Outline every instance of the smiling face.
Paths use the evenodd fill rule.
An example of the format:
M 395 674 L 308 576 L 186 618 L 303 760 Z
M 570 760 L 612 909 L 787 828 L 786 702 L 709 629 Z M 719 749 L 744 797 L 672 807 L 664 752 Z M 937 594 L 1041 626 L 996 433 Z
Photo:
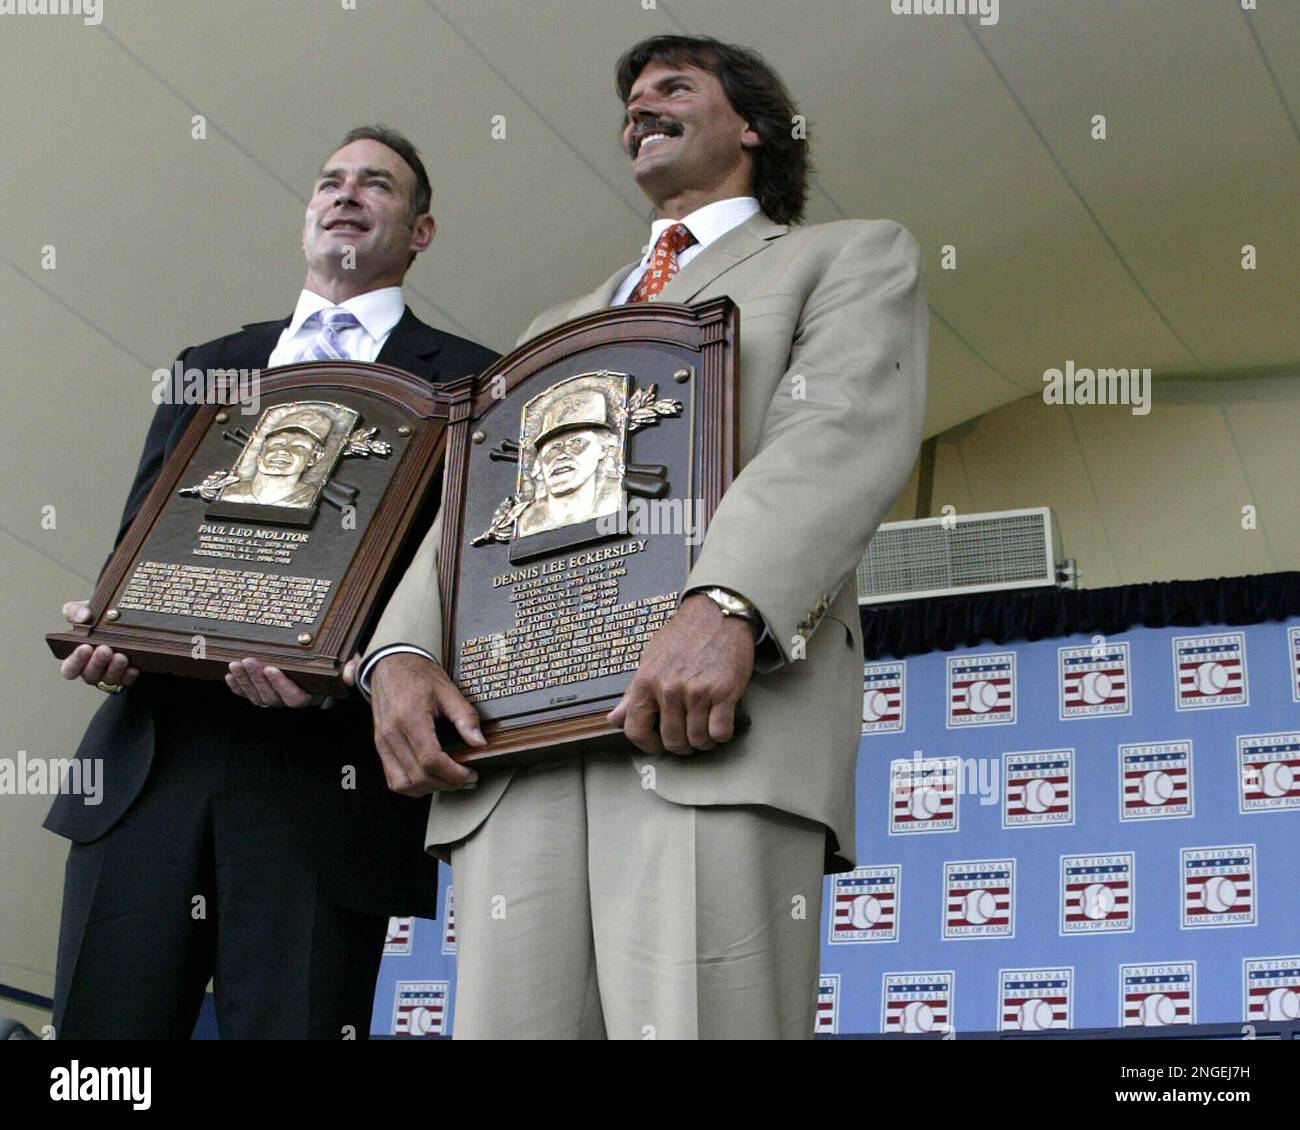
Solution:
M 296 429 L 285 429 L 272 434 L 264 441 L 257 463 L 258 474 L 270 476 L 301 476 L 303 472 L 317 461 L 323 449 L 313 436 L 304 431 Z
M 325 293 L 330 282 L 354 283 L 353 293 L 362 293 L 382 285 L 399 285 L 413 252 L 425 251 L 433 237 L 434 223 L 429 213 L 413 218 L 410 214 L 416 188 L 415 173 L 397 153 L 377 141 L 363 138 L 331 154 L 318 177 L 307 207 L 302 241 L 309 269 L 309 284 L 315 278 L 328 285 L 311 288 L 334 299 L 335 293 Z M 355 248 L 355 266 L 347 267 L 345 257 L 348 247 Z
M 653 60 L 644 67 L 632 85 L 625 108 L 623 147 L 632 162 L 632 173 L 642 190 L 658 207 L 660 216 L 678 218 L 707 203 L 752 193 L 754 154 L 762 139 L 733 108 L 717 76 L 696 67 Z
M 563 496 L 578 490 L 594 476 L 603 454 L 601 439 L 602 433 L 608 434 L 605 429 L 580 429 L 560 433 L 547 440 L 538 453 L 538 460 L 547 492 L 552 495 Z

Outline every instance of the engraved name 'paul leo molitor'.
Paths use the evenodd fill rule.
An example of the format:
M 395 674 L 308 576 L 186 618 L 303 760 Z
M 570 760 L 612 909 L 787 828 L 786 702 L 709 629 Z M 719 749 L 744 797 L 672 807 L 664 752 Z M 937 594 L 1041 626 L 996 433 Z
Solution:
M 488 529 L 470 540 L 472 546 L 511 541 L 618 513 L 623 505 L 630 472 L 626 461 L 627 435 L 641 428 L 682 412 L 679 400 L 658 399 L 655 383 L 628 395 L 629 374 L 604 370 L 576 375 L 553 384 L 523 404 L 518 442 L 506 441 L 490 457 L 517 459 L 517 490 L 497 507 Z M 660 493 L 657 488 L 636 493 Z
M 195 496 L 219 505 L 221 512 L 236 517 L 246 505 L 250 518 L 268 514 L 267 508 L 283 512 L 286 520 L 303 523 L 310 522 L 322 497 L 340 508 L 352 502 L 357 489 L 329 480 L 340 458 L 351 456 L 387 456 L 393 451 L 390 442 L 374 439 L 379 427 L 359 427 L 360 413 L 342 404 L 324 401 L 295 401 L 268 408 L 262 413 L 251 435 L 240 429 L 222 434 L 224 439 L 241 445 L 240 454 L 230 467 L 212 472 L 199 484 L 178 490 L 178 495 Z

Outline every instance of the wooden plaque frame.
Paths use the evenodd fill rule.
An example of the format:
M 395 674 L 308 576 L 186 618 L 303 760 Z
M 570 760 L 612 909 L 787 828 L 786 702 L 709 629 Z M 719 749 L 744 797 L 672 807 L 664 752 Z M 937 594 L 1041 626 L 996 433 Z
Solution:
M 445 407 L 435 396 L 435 385 L 392 366 L 349 362 L 313 362 L 276 368 L 260 378 L 259 395 L 263 400 L 287 392 L 310 394 L 311 400 L 351 392 L 374 397 L 397 410 L 410 432 L 369 522 L 327 602 L 318 630 L 309 645 L 240 638 L 236 622 L 193 619 L 175 629 L 115 623 L 110 612 L 146 542 L 167 507 L 178 504 L 177 492 L 195 472 L 188 466 L 212 428 L 219 428 L 235 416 L 235 406 L 211 403 L 201 405 L 100 577 L 90 602 L 91 622 L 45 636 L 54 655 L 62 659 L 80 644 L 105 645 L 124 653 L 140 671 L 209 679 L 223 679 L 230 661 L 251 656 L 279 668 L 310 693 L 343 694 L 342 667 L 364 640 L 393 563 L 421 512 L 422 504 L 439 468 L 446 442 Z M 192 638 L 197 633 L 205 639 L 204 657 L 194 658 Z M 347 463 L 339 463 L 336 478 L 345 478 Z
M 691 306 L 656 302 L 607 308 L 550 329 L 501 359 L 478 376 L 439 385 L 438 396 L 446 406 L 447 431 L 440 572 L 444 636 L 443 655 L 446 668 L 455 678 L 463 554 L 475 552 L 466 539 L 479 531 L 467 528 L 466 506 L 471 452 L 482 451 L 483 424 L 493 412 L 518 411 L 522 398 L 511 399 L 512 393 L 533 375 L 598 346 L 654 344 L 681 351 L 680 365 L 695 383 L 694 434 L 701 438 L 693 470 L 699 529 L 704 530 L 739 467 L 739 309 L 726 297 Z M 622 692 L 593 703 L 560 705 L 500 721 L 484 720 L 485 748 L 469 748 L 448 729 L 443 745 L 459 762 L 509 765 L 627 742 L 620 730 L 609 725 L 605 717 Z M 659 388 L 662 396 L 674 396 L 672 378 Z M 699 548 L 689 550 L 692 565 Z

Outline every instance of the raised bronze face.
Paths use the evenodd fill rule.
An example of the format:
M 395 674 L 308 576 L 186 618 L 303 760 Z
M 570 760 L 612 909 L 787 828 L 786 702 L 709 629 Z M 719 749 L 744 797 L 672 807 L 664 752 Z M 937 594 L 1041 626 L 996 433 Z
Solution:
M 379 452 L 387 443 L 372 443 L 365 429 L 352 431 L 360 416 L 348 406 L 327 401 L 299 401 L 270 407 L 263 412 L 251 436 L 239 435 L 244 441 L 243 449 L 234 464 L 226 470 L 214 472 L 202 483 L 185 489 L 180 493 L 193 493 L 224 506 L 247 505 L 313 512 L 334 465 L 344 454 Z M 251 511 L 244 515 L 231 511 L 221 516 L 257 516 Z
M 280 431 L 268 437 L 263 445 L 257 461 L 258 475 L 299 477 L 307 468 L 314 464 L 323 452 L 323 447 L 311 435 L 296 429 Z
M 606 429 L 582 429 L 560 434 L 548 440 L 540 450 L 538 460 L 547 492 L 553 495 L 565 495 L 578 490 L 596 474 L 604 451 L 601 432 L 612 441 L 613 435 Z

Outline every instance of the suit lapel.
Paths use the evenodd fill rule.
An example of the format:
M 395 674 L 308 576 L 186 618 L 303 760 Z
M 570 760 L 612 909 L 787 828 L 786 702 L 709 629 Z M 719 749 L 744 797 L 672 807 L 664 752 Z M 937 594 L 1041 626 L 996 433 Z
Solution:
M 430 359 L 440 351 L 440 345 L 436 332 L 430 327 L 419 321 L 408 306 L 392 331 L 376 359 L 377 363 L 389 365 L 414 373 L 427 373 L 431 371 Z
M 630 263 L 622 266 L 592 292 L 576 301 L 568 312 L 568 318 L 575 318 L 609 306 L 620 283 L 637 264 Z
M 222 340 L 216 351 L 215 366 L 226 369 L 262 370 L 266 367 L 283 331 L 291 319 L 287 317 L 282 320 L 245 324 L 240 334 L 233 334 Z M 200 406 L 196 403 L 184 405 L 176 417 L 171 430 L 164 443 L 164 456 L 170 456 Z
M 665 286 L 657 301 L 688 304 L 703 290 L 732 268 L 763 250 L 770 241 L 784 235 L 788 230 L 787 225 L 777 224 L 759 212 L 718 239 L 693 259 Z
M 222 358 L 222 363 L 237 368 L 262 368 L 266 367 L 284 329 L 289 323 L 290 317 L 282 320 L 248 324 L 242 327 L 243 333 L 232 338 Z

